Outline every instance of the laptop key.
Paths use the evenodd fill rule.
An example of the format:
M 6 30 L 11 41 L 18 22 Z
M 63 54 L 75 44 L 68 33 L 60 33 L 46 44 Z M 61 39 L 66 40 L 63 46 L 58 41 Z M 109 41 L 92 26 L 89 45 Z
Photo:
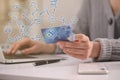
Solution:
M 11 54 L 13 55 L 4 54 L 5 58 L 8 59 L 29 59 L 33 58 L 31 59 L 35 58 L 37 58 L 29 55 L 19 54 Z

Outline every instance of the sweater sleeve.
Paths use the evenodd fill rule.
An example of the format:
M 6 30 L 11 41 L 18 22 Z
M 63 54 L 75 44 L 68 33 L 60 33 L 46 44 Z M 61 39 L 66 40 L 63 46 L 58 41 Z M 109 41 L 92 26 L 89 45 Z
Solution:
M 98 38 L 100 39 L 96 39 L 95 41 L 99 41 L 101 45 L 101 49 L 99 57 L 95 60 L 97 61 L 108 61 L 112 60 L 112 61 L 116 60 L 120 60 L 120 39 L 106 39 Z

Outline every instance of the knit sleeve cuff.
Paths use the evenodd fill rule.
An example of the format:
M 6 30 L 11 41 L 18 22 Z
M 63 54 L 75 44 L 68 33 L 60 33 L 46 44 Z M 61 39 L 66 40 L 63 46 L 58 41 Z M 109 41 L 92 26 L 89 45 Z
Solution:
M 96 59 L 94 60 L 97 61 L 107 61 L 111 59 L 112 49 L 112 44 L 110 40 L 106 39 L 101 39 L 99 38 L 94 41 L 100 42 L 101 46 L 101 49 L 99 57 Z

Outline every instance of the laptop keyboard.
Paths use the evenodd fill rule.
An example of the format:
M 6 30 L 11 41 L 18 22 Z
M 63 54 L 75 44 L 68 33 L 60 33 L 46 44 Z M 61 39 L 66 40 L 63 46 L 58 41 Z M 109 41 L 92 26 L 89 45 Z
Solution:
M 18 50 L 15 54 L 6 54 L 5 52 L 9 47 L 11 45 L 7 44 L 3 45 L 4 44 L 0 45 L 3 52 L 5 58 L 8 59 L 28 59 L 32 58 L 32 59 L 37 57 L 33 57 L 29 55 L 22 54 L 21 51 Z
M 28 55 L 19 54 L 15 55 L 17 54 L 13 55 L 4 54 L 5 58 L 8 59 L 29 59 L 33 58 L 31 59 L 35 58 L 37 57 L 32 57 Z

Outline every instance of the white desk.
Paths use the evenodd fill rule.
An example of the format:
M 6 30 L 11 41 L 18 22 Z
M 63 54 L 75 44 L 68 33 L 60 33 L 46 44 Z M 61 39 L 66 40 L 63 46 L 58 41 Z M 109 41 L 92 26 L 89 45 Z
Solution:
M 8 65 L 4 64 L 0 64 L 0 80 L 120 80 L 120 62 L 104 62 L 105 66 L 106 64 L 109 70 L 109 74 L 107 75 L 78 75 L 77 73 L 77 69 L 78 63 L 84 62 L 77 59 L 67 56 L 68 58 L 68 60 L 60 61 L 61 62 L 46 65 L 38 66 L 37 67 L 33 66 L 33 63 L 28 63 L 16 64 Z M 65 56 L 67 55 L 62 55 Z M 102 63 L 97 63 L 100 64 Z

